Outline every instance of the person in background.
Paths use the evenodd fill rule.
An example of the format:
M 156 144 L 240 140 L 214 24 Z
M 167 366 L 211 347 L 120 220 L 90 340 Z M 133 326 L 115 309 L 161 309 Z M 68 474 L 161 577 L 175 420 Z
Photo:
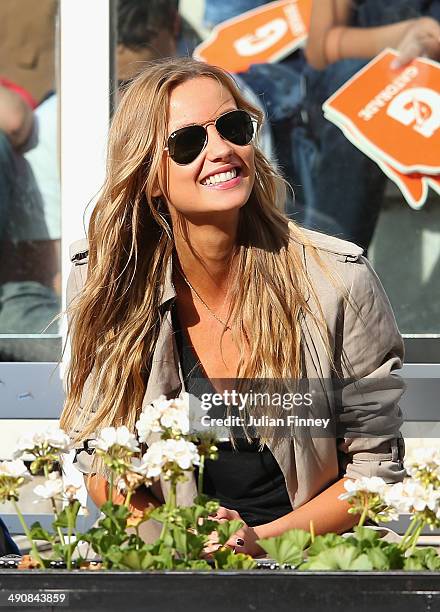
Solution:
M 20 551 L 18 547 L 12 538 L 4 522 L 0 516 L 0 556 L 11 555 L 21 555 Z
M 12 201 L 14 196 L 15 174 L 13 160 L 14 153 L 20 151 L 31 134 L 33 123 L 33 115 L 30 97 L 26 98 L 26 94 L 8 80 L 0 79 L 0 241 L 3 238 L 8 216 L 13 205 Z
M 378 53 L 388 46 L 396 48 L 400 54 L 395 64 L 396 69 L 418 56 L 427 56 L 438 60 L 440 56 L 440 0 L 395 0 L 388 2 L 381 0 L 316 0 L 313 5 L 310 33 L 305 51 L 308 64 L 304 71 L 306 95 L 302 107 L 302 114 L 307 120 L 296 132 L 296 138 L 303 155 L 305 172 L 310 177 L 305 195 L 306 205 L 305 224 L 313 229 L 318 229 L 351 241 L 367 250 L 372 239 L 384 196 L 386 177 L 377 165 L 350 143 L 339 129 L 323 117 L 322 103 Z
M 0 87 L 1 162 L 0 167 L 0 188 L 2 195 L 0 203 L 0 262 L 0 334 L 40 334 L 60 311 L 59 263 L 59 182 L 57 173 L 56 138 L 56 108 L 53 104 L 53 99 L 49 98 L 33 111 L 30 105 L 28 94 L 15 86 Z M 20 344 L 2 340 L 0 350 L 2 360 L 42 360 L 41 347 L 35 345 L 32 353 L 21 354 Z M 48 201 L 48 190 L 56 183 L 52 200 Z M 48 331 L 53 334 L 56 330 L 53 324 Z
M 268 3 L 269 0 L 230 0 L 227 2 L 220 3 L 215 0 L 205 0 L 204 7 L 204 25 L 208 28 L 212 28 L 220 23 L 237 16 L 243 13 Z
M 128 82 L 138 74 L 144 63 L 156 59 L 178 55 L 183 56 L 191 56 L 195 48 L 201 41 L 200 37 L 191 25 L 178 13 L 178 3 L 174 0 L 118 0 L 118 11 L 116 60 L 118 83 Z
M 4 76 L 3 82 L 10 91 L 18 91 L 31 109 L 32 129 L 27 131 L 21 148 L 13 147 L 4 132 L 1 136 L 0 189 L 9 191 L 10 198 L 1 197 L 0 208 L 0 334 L 24 334 L 57 333 L 57 325 L 47 326 L 60 309 L 59 267 L 59 228 L 55 229 L 60 208 L 59 197 L 46 200 L 50 187 L 41 183 L 41 175 L 49 176 L 57 162 L 56 153 L 56 133 L 47 131 L 47 107 L 45 101 L 54 89 L 55 75 L 55 35 L 59 0 L 3 0 L 0 4 L 0 74 Z M 32 343 L 17 338 L 11 339 L 1 337 L 0 342 L 0 360 L 13 361 L 53 361 L 53 353 L 47 342 L 33 339 Z M 54 156 L 50 168 L 42 172 L 37 157 L 43 159 L 45 150 Z M 55 180 L 60 181 L 56 171 Z
M 27 90 L 38 104 L 54 89 L 55 65 L 55 27 L 59 0 L 1 0 L 0 5 L 0 74 Z

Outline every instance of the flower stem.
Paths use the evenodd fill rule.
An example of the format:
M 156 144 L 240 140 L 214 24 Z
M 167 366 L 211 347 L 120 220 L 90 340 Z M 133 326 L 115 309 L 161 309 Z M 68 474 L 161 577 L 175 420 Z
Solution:
M 412 533 L 414 529 L 418 524 L 419 520 L 413 517 L 410 522 L 408 527 L 403 537 L 403 538 L 399 544 L 399 548 L 404 551 L 407 547 L 407 542 L 410 538 L 410 536 Z
M 67 515 L 67 532 L 68 542 L 67 549 L 66 562 L 67 570 L 70 571 L 71 569 L 71 563 L 72 559 L 71 558 L 72 554 L 71 543 L 72 534 L 71 507 L 69 506 L 66 513 Z
M 309 525 L 311 539 L 311 543 L 313 544 L 315 540 L 315 531 L 314 524 L 313 520 L 310 520 Z
M 50 497 L 51 501 L 52 509 L 54 516 L 55 520 L 58 520 L 58 510 L 56 504 L 55 497 Z M 57 526 L 56 530 L 62 546 L 64 547 L 65 545 L 64 535 L 61 528 Z M 46 480 L 50 479 L 49 478 L 49 470 L 47 465 L 45 464 L 43 467 L 44 473 Z
M 163 524 L 160 536 L 160 540 L 163 540 L 168 530 L 169 518 L 169 514 L 171 510 L 175 508 L 176 502 L 176 484 L 173 479 L 171 483 L 170 492 L 169 490 L 168 498 L 165 505 L 166 509 L 166 518 Z
M 200 458 L 200 462 L 198 472 L 198 496 L 202 495 L 203 491 L 203 479 L 205 463 L 205 455 L 201 455 Z
M 23 528 L 25 534 L 29 541 L 31 545 L 33 556 L 38 562 L 43 569 L 45 565 L 39 553 L 35 543 L 32 537 L 27 525 L 15 499 L 11 499 L 16 513 Z
M 368 499 L 367 495 L 364 495 L 364 505 L 362 513 L 358 523 L 358 527 L 362 527 L 367 517 L 368 509 Z
M 417 528 L 412 535 L 410 539 L 410 541 L 409 550 L 411 555 L 413 553 L 417 543 L 419 537 L 422 530 L 423 530 L 426 521 L 420 520 Z
M 114 478 L 113 471 L 111 471 L 110 474 L 109 488 L 108 501 L 111 501 L 113 504 L 113 496 Z

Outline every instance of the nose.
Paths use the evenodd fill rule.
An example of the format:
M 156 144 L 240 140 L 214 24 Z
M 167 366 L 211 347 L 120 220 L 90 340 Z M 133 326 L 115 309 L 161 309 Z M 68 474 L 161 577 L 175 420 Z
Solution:
M 208 136 L 208 140 L 206 148 L 206 155 L 210 161 L 214 161 L 218 159 L 222 159 L 229 158 L 233 153 L 233 148 L 231 143 L 221 137 L 216 128 L 214 124 L 206 126 Z

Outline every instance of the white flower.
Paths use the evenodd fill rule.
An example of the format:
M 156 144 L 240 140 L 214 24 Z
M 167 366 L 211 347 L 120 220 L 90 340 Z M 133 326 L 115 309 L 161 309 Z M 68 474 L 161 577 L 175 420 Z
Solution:
M 154 442 L 143 456 L 137 471 L 141 474 L 140 469 L 149 478 L 157 478 L 166 464 L 174 463 L 182 470 L 187 470 L 194 466 L 199 464 L 200 459 L 197 448 L 194 444 L 183 439 L 176 440 L 170 439 Z
M 213 440 L 220 440 L 229 439 L 229 427 L 209 424 L 210 425 L 204 424 L 203 417 L 207 417 L 207 410 L 202 407 L 202 401 L 197 397 L 189 394 L 189 432 L 194 435 L 200 440 L 204 440 L 208 439 Z
M 183 470 L 189 470 L 193 465 L 198 465 L 200 461 L 198 451 L 194 443 L 182 439 L 178 440 L 171 440 L 166 440 L 167 444 L 165 450 L 167 456 L 169 461 L 173 461 Z
M 139 474 L 143 476 L 147 476 L 148 471 L 149 467 L 149 463 L 145 460 L 146 455 L 145 453 L 141 459 L 137 458 L 132 458 L 130 464 L 129 470 L 137 474 Z
M 132 452 L 137 452 L 140 450 L 137 443 L 136 437 L 128 430 L 126 426 L 121 426 L 116 428 L 112 427 L 106 427 L 102 429 L 96 442 L 96 448 L 106 452 L 110 450 L 114 446 L 118 446 Z
M 3 476 L 15 478 L 24 478 L 26 481 L 32 478 L 23 461 L 19 459 L 8 461 L 4 461 L 0 462 L 0 478 Z
M 405 467 L 409 475 L 420 480 L 425 481 L 424 484 L 434 479 L 434 484 L 438 484 L 436 481 L 440 480 L 440 448 L 432 447 L 420 447 L 413 450 L 410 456 L 405 461 Z
M 41 432 L 29 433 L 29 432 L 22 435 L 18 440 L 16 444 L 16 449 L 13 454 L 13 458 L 17 458 L 21 457 L 31 461 L 34 459 L 34 454 L 28 452 L 36 448 L 40 448 L 42 445 L 44 440 Z
M 37 486 L 33 490 L 36 495 L 41 498 L 46 500 L 57 496 L 61 494 L 63 490 L 63 481 L 61 477 L 55 472 L 50 472 L 48 479 L 44 483 Z
M 166 462 L 166 457 L 163 451 L 164 441 L 159 441 L 152 444 L 142 458 L 143 466 L 143 470 L 147 477 L 153 479 L 158 477 L 161 473 L 162 469 Z
M 151 433 L 159 433 L 166 429 L 171 429 L 179 433 L 184 435 L 189 432 L 188 403 L 188 395 L 186 392 L 183 398 L 179 398 L 168 400 L 163 395 L 144 408 L 136 425 L 140 442 L 147 442 Z
M 29 432 L 22 435 L 16 444 L 17 448 L 14 453 L 14 457 L 19 457 L 24 455 L 27 457 L 33 458 L 36 453 L 40 455 L 43 448 L 47 449 L 48 448 L 62 452 L 69 452 L 70 440 L 67 434 L 61 429 L 54 425 L 50 425 L 45 430 L 31 433 Z
M 126 481 L 122 478 L 117 481 L 116 486 L 118 491 L 123 494 L 126 494 L 127 490 L 127 485 Z
M 440 491 L 435 489 L 431 484 L 426 487 L 411 479 L 405 479 L 405 481 L 397 483 L 389 487 L 384 496 L 386 503 L 392 506 L 401 514 L 406 514 L 414 512 L 423 512 L 428 509 L 436 513 L 440 511 Z
M 411 499 L 407 496 L 408 490 L 404 486 L 404 482 L 399 482 L 389 486 L 384 494 L 384 501 L 387 505 L 392 507 L 400 514 L 408 514 L 410 511 L 411 503 Z
M 409 457 L 405 461 L 405 466 L 411 467 L 412 465 L 416 464 L 422 467 L 429 467 L 436 468 L 440 466 L 440 448 L 434 447 L 420 447 L 413 449 Z
M 340 495 L 339 498 L 343 500 L 348 499 L 354 496 L 359 492 L 372 493 L 382 496 L 388 486 L 382 478 L 378 477 L 363 477 L 356 480 L 348 480 L 344 481 L 344 487 L 347 492 Z
M 69 436 L 60 428 L 56 426 L 49 426 L 43 433 L 46 443 L 53 448 L 58 450 L 62 452 L 69 452 L 70 440 Z

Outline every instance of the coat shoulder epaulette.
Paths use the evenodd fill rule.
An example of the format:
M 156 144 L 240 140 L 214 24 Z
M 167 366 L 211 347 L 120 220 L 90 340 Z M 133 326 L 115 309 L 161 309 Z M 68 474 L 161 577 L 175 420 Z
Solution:
M 357 261 L 363 254 L 363 249 L 357 245 L 351 242 L 315 231 L 307 229 L 302 230 L 311 244 L 311 245 L 322 251 L 335 255 L 339 260 L 346 261 Z
M 70 259 L 75 265 L 80 265 L 88 262 L 88 256 L 89 252 L 88 247 L 88 241 L 85 237 L 83 239 L 76 241 L 70 245 L 69 249 L 69 253 Z

